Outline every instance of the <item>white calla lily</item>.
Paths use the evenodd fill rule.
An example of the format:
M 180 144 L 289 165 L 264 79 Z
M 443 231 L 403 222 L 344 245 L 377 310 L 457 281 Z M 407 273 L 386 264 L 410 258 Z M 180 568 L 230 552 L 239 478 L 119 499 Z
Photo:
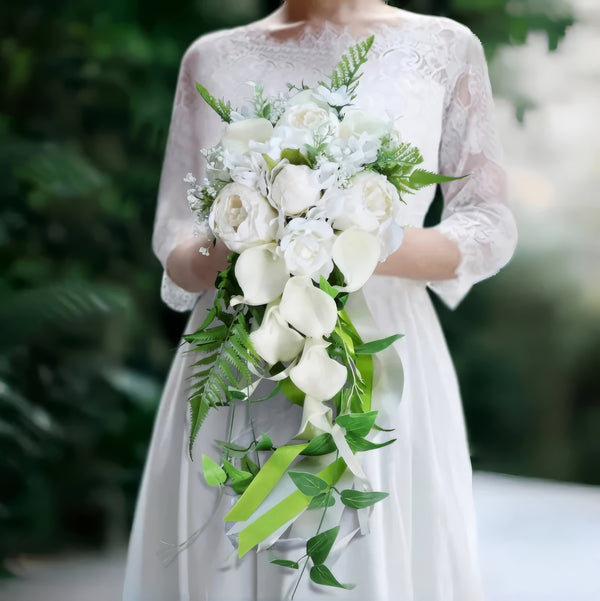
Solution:
M 277 243 L 271 243 L 245 249 L 240 255 L 235 266 L 235 274 L 244 296 L 243 303 L 250 305 L 260 305 L 270 303 L 281 295 L 289 278 L 284 258 L 277 253 Z
M 335 327 L 337 319 L 337 307 L 333 298 L 319 288 L 315 287 L 310 276 L 293 276 L 286 282 L 280 304 L 280 312 L 282 316 L 289 324 L 308 337 L 319 338 L 330 335 Z
M 249 146 L 250 142 L 259 142 L 263 143 L 269 140 L 273 132 L 273 126 L 269 120 L 262 118 L 250 118 L 230 123 L 226 126 L 225 131 L 222 137 L 221 143 L 225 149 L 242 154 L 248 153 L 250 149 Z
M 308 338 L 305 343 L 302 355 L 297 365 L 292 368 L 289 373 L 292 382 L 307 395 L 319 401 L 331 399 L 345 384 L 347 377 L 347 368 L 329 356 L 326 349 L 330 344 L 321 339 Z
M 287 323 L 281 316 L 278 303 L 268 305 L 266 310 L 260 327 L 250 334 L 250 338 L 255 350 L 266 362 L 272 365 L 280 361 L 290 361 L 296 358 L 301 351 L 305 340 L 303 336 L 296 331 L 290 328 Z
M 320 401 L 306 394 L 304 401 L 302 419 L 300 429 L 294 438 L 306 440 L 311 440 L 321 434 L 332 431 L 332 409 Z
M 338 288 L 342 291 L 352 292 L 361 288 L 367 281 L 373 273 L 379 260 L 381 249 L 379 239 L 373 234 L 357 228 L 350 228 L 339 235 L 334 243 L 332 251 L 332 258 L 344 276 L 347 285 Z

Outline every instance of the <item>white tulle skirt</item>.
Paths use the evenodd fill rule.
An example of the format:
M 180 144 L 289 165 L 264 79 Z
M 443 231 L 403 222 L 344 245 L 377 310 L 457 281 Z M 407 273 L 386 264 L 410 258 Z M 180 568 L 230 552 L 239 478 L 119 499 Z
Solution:
M 405 381 L 403 393 L 379 398 L 380 426 L 394 428 L 392 433 L 381 433 L 381 441 L 393 436 L 397 442 L 381 449 L 360 454 L 374 490 L 390 492 L 389 497 L 372 507 L 369 535 L 355 535 L 341 552 L 334 553 L 326 563 L 340 582 L 357 584 L 353 590 L 315 586 L 305 574 L 293 598 L 297 601 L 312 601 L 320 598 L 353 601 L 481 601 L 483 597 L 478 564 L 471 470 L 463 413 L 456 376 L 440 325 L 423 282 L 374 275 L 359 295 L 354 314 L 348 309 L 362 335 L 361 324 L 371 322 L 381 337 L 401 332 L 405 336 L 391 347 L 402 359 Z M 131 601 L 287 601 L 299 573 L 270 564 L 267 552 L 250 552 L 238 560 L 222 519 L 235 499 L 225 494 L 217 504 L 217 491 L 203 482 L 200 454 L 219 456 L 213 439 L 225 439 L 229 415 L 227 410 L 212 410 L 199 433 L 194 449 L 196 459 L 192 462 L 188 452 L 189 410 L 186 402 L 193 357 L 183 342 L 175 354 L 162 396 L 143 477 L 130 541 L 123 600 Z M 252 407 L 255 430 L 268 433 L 276 446 L 286 443 L 298 430 L 302 409 L 276 397 Z M 214 296 L 206 293 L 191 314 L 185 332 L 192 332 L 200 325 Z M 296 561 L 304 552 L 300 546 L 283 541 L 277 544 L 276 555 Z M 204 530 L 184 551 L 174 554 L 172 546 L 187 540 L 204 525 Z M 381 380 L 398 375 L 385 372 L 397 369 L 391 362 L 374 374 Z M 236 437 L 244 439 L 244 416 L 238 409 Z M 351 532 L 355 511 L 343 515 L 342 526 Z

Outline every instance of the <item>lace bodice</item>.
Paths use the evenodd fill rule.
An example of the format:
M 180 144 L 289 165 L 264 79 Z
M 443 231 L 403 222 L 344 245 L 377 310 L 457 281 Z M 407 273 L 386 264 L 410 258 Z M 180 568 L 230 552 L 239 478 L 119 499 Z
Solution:
M 462 260 L 453 279 L 427 283 L 452 308 L 456 307 L 474 283 L 492 275 L 505 265 L 514 252 L 517 236 L 514 219 L 506 203 L 505 173 L 501 167 L 501 152 L 493 126 L 493 102 L 486 61 L 480 41 L 468 28 L 450 19 L 415 15 L 372 27 L 375 39 L 358 91 L 357 106 L 376 115 L 393 118 L 403 138 L 419 147 L 425 158 L 425 167 L 449 175 L 471 174 L 467 178 L 443 185 L 444 211 L 438 229 L 458 244 Z M 164 267 L 169 253 L 178 243 L 193 235 L 192 214 L 187 204 L 184 177 L 189 171 L 202 178 L 204 165 L 200 149 L 218 143 L 222 126 L 218 116 L 207 107 L 195 88 L 195 81 L 202 82 L 215 96 L 229 98 L 234 106 L 244 105 L 251 95 L 250 80 L 263 83 L 267 93 L 286 92 L 286 82 L 313 84 L 330 73 L 343 52 L 359 38 L 346 27 L 325 23 L 321 28 L 307 27 L 301 37 L 282 41 L 264 28 L 252 25 L 218 31 L 200 37 L 189 46 L 181 61 L 160 184 L 153 238 L 153 250 Z M 175 310 L 184 311 L 192 308 L 198 296 L 177 286 L 164 271 L 161 293 L 163 300 Z M 420 226 L 434 195 L 434 188 L 427 188 L 407 199 L 409 225 Z

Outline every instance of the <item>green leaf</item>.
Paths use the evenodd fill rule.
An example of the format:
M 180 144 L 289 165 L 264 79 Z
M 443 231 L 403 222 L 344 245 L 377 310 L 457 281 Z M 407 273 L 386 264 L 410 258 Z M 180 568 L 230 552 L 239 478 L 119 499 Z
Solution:
M 319 288 L 325 292 L 335 299 L 339 295 L 339 290 L 338 290 L 329 284 L 325 277 L 321 275 L 320 278 Z
M 341 500 L 343 504 L 350 508 L 357 509 L 368 507 L 389 496 L 389 493 L 381 492 L 365 492 L 348 489 L 341 492 Z
M 258 451 L 268 451 L 273 449 L 273 445 L 272 442 L 270 438 L 267 434 L 263 433 L 262 433 L 260 441 L 257 442 L 256 449 Z
M 202 460 L 203 472 L 206 482 L 211 486 L 216 486 L 223 483 L 227 480 L 227 474 L 215 461 L 206 455 L 202 455 Z
M 372 450 L 384 447 L 389 445 L 393 443 L 397 439 L 393 439 L 380 443 L 375 443 L 368 440 L 354 433 L 348 433 L 345 437 L 350 447 L 353 452 L 359 452 Z
M 365 436 L 369 433 L 375 422 L 378 411 L 371 411 L 367 413 L 354 413 L 338 416 L 335 421 L 340 426 L 346 429 L 346 433 L 354 433 L 360 436 Z
M 191 427 L 189 445 L 190 458 L 192 455 L 192 450 L 195 439 L 196 436 L 210 409 L 210 406 L 206 399 L 199 396 L 195 396 L 190 399 L 191 423 Z
M 335 505 L 335 499 L 333 495 L 329 492 L 325 492 L 318 495 L 312 498 L 307 509 L 323 508 L 327 506 L 328 507 Z
M 280 382 L 281 392 L 293 403 L 302 406 L 304 402 L 305 394 L 293 383 L 289 377 Z
M 333 438 L 330 433 L 324 433 L 319 435 L 310 441 L 307 447 L 302 451 L 301 455 L 314 456 L 318 456 L 327 454 L 333 452 L 337 449 Z
M 326 566 L 321 564 L 322 565 L 316 565 L 311 568 L 310 577 L 312 581 L 318 584 L 346 589 L 349 590 L 355 588 L 356 584 L 343 584 L 338 581 L 337 580 Z
M 299 569 L 299 565 L 298 562 L 291 561 L 282 559 L 274 559 L 269 562 L 271 563 L 279 566 L 286 567 L 294 569 Z
M 197 82 L 196 83 L 196 87 L 202 97 L 213 110 L 220 116 L 222 120 L 228 123 L 231 123 L 231 116 L 232 108 L 229 100 L 226 104 L 225 100 L 217 99 L 210 94 L 206 88 Z
M 288 473 L 296 486 L 302 493 L 308 496 L 314 496 L 328 489 L 329 485 L 326 481 L 319 477 L 309 473 L 289 471 Z
M 333 528 L 318 534 L 311 538 L 307 542 L 307 553 L 315 565 L 323 564 L 327 558 L 339 532 L 339 525 Z
M 239 470 L 228 461 L 225 459 L 223 463 L 226 474 L 231 478 L 231 485 L 234 491 L 239 494 L 242 494 L 253 479 L 253 474 L 247 471 Z
M 403 337 L 400 333 L 392 336 L 370 342 L 364 344 L 359 346 L 355 347 L 355 354 L 374 354 L 383 350 L 387 348 L 395 342 Z
M 241 460 L 242 468 L 249 472 L 254 476 L 260 471 L 260 469 L 246 454 Z
M 415 169 L 409 177 L 408 186 L 413 189 L 418 190 L 430 185 L 459 180 L 469 176 L 468 175 L 457 177 L 451 177 L 433 173 L 423 169 Z
M 301 153 L 299 149 L 286 148 L 281 151 L 281 160 L 286 159 L 293 165 L 305 165 L 311 167 L 310 161 L 308 159 L 305 155 Z
M 263 152 L 262 156 L 270 171 L 271 170 L 278 164 L 278 162 L 271 158 L 268 154 L 264 153 Z

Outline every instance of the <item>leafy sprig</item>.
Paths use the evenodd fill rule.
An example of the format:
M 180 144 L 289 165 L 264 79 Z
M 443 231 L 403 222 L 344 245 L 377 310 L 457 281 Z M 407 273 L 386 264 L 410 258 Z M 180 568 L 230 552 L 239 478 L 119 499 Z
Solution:
M 194 333 L 183 336 L 184 340 L 194 346 L 190 351 L 202 353 L 203 357 L 191 365 L 197 369 L 189 378 L 197 380 L 189 389 L 193 391 L 189 398 L 191 414 L 191 429 L 189 443 L 189 451 L 191 456 L 195 439 L 210 409 L 228 405 L 235 400 L 246 398 L 243 389 L 250 385 L 252 376 L 249 366 L 259 367 L 261 361 L 250 340 L 246 305 L 239 305 L 233 310 L 228 309 L 231 296 L 240 292 L 234 274 L 235 255 L 230 255 L 231 264 L 217 276 L 217 292 L 213 305 L 201 326 Z
M 347 53 L 342 56 L 329 79 L 329 84 L 321 81 L 318 83 L 331 91 L 346 87 L 349 95 L 352 101 L 356 96 L 356 92 L 362 73 L 359 73 L 360 69 L 367 61 L 369 51 L 373 45 L 375 36 L 371 35 L 370 37 L 357 43 L 349 48 Z
M 202 97 L 213 110 L 220 116 L 222 120 L 230 124 L 232 120 L 231 114 L 234 110 L 229 100 L 226 102 L 222 99 L 218 99 L 211 95 L 206 88 L 196 81 L 196 87 Z

